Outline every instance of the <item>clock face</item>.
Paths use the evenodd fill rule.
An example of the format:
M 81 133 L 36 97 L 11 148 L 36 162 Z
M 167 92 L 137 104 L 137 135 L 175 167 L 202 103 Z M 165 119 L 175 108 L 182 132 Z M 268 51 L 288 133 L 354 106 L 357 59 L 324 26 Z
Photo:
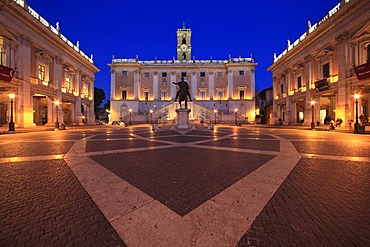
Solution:
M 180 47 L 180 48 L 182 52 L 186 52 L 187 50 L 187 45 L 186 44 L 182 44 Z

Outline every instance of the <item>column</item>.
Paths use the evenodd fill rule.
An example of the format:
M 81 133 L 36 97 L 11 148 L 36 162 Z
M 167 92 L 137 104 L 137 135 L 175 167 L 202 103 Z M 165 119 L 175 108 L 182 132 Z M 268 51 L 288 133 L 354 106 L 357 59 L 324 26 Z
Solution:
M 158 88 L 159 90 L 158 85 L 158 72 L 156 71 L 157 72 L 153 72 L 153 87 L 152 85 L 153 91 L 153 96 L 155 101 L 158 100 Z M 171 83 L 172 85 L 172 82 Z
M 94 90 L 95 78 L 93 75 L 88 83 L 89 89 L 89 91 L 88 89 L 89 95 L 90 109 L 89 114 L 90 112 L 90 122 L 88 123 L 95 123 L 95 119 L 94 104 L 93 96 L 94 94 Z M 91 95 L 91 99 L 90 101 L 90 97 Z
M 176 96 L 177 88 L 176 88 L 177 86 L 171 82 L 176 82 L 176 71 L 175 73 L 174 71 L 170 73 L 170 80 L 169 84 L 170 82 L 171 95 L 172 96 L 170 96 L 172 100 L 174 100 Z
M 78 118 L 76 121 L 75 111 L 76 107 L 75 104 L 71 104 L 70 107 L 70 124 L 78 124 Z M 81 109 L 81 106 L 80 107 Z
M 214 72 L 212 71 L 208 73 L 209 77 L 208 76 L 209 80 L 208 82 L 209 88 L 209 94 L 210 100 L 213 100 L 215 97 L 214 82 Z
M 346 126 L 348 124 L 349 112 L 349 106 L 353 101 L 353 97 L 351 97 L 350 84 L 346 82 L 346 73 L 349 67 L 350 61 L 349 53 L 350 49 L 349 37 L 347 33 L 346 33 L 339 36 L 336 40 L 337 44 L 338 66 L 338 83 L 337 81 L 338 91 L 335 112 L 335 118 L 340 118 L 344 121 L 342 126 Z
M 230 101 L 233 97 L 233 71 L 229 69 L 228 72 L 228 98 Z
M 278 125 L 279 114 L 278 113 L 278 107 L 277 102 L 274 97 L 279 95 L 279 81 L 277 77 L 275 76 L 274 75 L 272 79 L 273 81 L 273 98 L 274 96 L 273 103 L 272 121 L 272 122 L 274 125 Z
M 191 95 L 193 98 L 194 99 L 198 98 L 197 97 L 197 72 L 193 72 L 195 71 L 191 72 Z
M 135 70 L 134 73 L 134 98 L 135 100 L 139 100 L 140 82 L 139 70 Z
M 289 124 L 287 125 L 291 125 L 293 120 L 292 117 L 292 102 L 290 94 L 291 86 L 291 69 L 289 69 L 285 70 L 285 75 L 286 81 L 285 80 L 286 90 L 286 122 Z
M 80 125 L 84 123 L 82 123 L 82 119 L 81 104 L 82 104 L 81 99 L 80 97 L 77 97 L 75 102 L 74 103 L 74 107 L 73 107 L 74 112 L 72 113 L 74 116 L 74 122 L 76 125 Z M 71 110 L 72 112 L 72 109 Z
M 47 121 L 46 125 L 53 126 L 54 126 L 55 123 L 53 121 L 53 101 L 51 97 L 48 98 L 47 113 L 48 111 L 47 116 Z
M 76 69 L 75 72 L 75 85 L 76 87 L 74 89 L 75 93 L 80 97 L 81 96 L 82 88 L 82 78 L 81 71 L 80 69 Z M 75 94 L 73 94 L 75 95 L 77 95 Z
M 115 83 L 116 78 L 115 77 L 115 72 L 117 72 L 113 69 L 111 69 L 110 72 L 111 76 L 110 87 L 110 97 L 111 101 L 113 99 L 115 99 L 116 95 L 115 96 L 116 92 Z
M 62 87 L 63 83 L 63 68 L 61 58 L 57 56 L 54 60 L 54 72 L 53 70 L 54 76 L 54 85 L 56 90 L 60 91 Z
M 31 66 L 31 45 L 32 43 L 28 37 L 22 35 L 20 38 L 21 42 L 18 48 L 18 76 L 21 80 L 21 87 L 18 87 L 14 101 L 14 120 L 19 127 L 35 126 L 33 119 L 33 98 L 31 94 L 30 84 Z

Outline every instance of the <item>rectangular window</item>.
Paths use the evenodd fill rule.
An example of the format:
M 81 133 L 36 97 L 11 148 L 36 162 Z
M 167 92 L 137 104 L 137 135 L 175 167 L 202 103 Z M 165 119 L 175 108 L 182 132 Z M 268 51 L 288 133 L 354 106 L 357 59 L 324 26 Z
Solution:
M 205 100 L 206 98 L 206 92 L 200 92 L 200 98 L 201 100 Z
M 181 77 L 187 78 L 186 77 L 186 72 L 181 72 Z
M 88 88 L 86 84 L 83 84 L 83 93 L 84 95 L 88 95 Z
M 128 75 L 128 71 L 122 71 L 122 77 L 127 77 Z
M 38 79 L 42 81 L 45 81 L 46 77 L 46 69 L 44 65 L 39 64 L 38 67 Z
M 217 92 L 218 99 L 221 100 L 223 99 L 223 92 Z
M 70 77 L 66 77 L 65 80 L 65 88 L 69 90 L 71 87 L 70 79 L 71 81 Z
M 0 45 L 0 65 L 6 66 L 5 65 L 5 53 Z
M 242 100 L 244 99 L 244 96 L 245 92 L 243 91 L 239 91 L 239 99 Z
M 127 91 L 125 90 L 121 92 L 121 96 L 122 100 L 127 100 Z
M 149 92 L 144 92 L 144 95 L 145 101 L 148 101 L 149 96 Z
M 217 72 L 217 77 L 219 78 L 223 77 L 223 73 L 221 72 Z
M 323 78 L 329 78 L 330 76 L 330 68 L 329 63 L 327 63 L 323 65 Z
M 280 86 L 280 91 L 282 95 L 284 92 L 284 85 L 282 83 Z
M 243 70 L 240 70 L 239 72 L 239 76 L 244 76 L 245 74 Z
M 205 78 L 206 74 L 205 72 L 200 72 L 200 76 L 201 78 Z
M 165 92 L 161 92 L 161 100 L 167 100 L 167 92 L 163 91 Z
M 162 72 L 162 78 L 167 78 L 167 72 Z
M 149 72 L 145 72 L 144 75 L 144 77 L 148 78 L 150 76 Z
M 302 77 L 300 76 L 298 77 L 297 78 L 297 85 L 298 89 L 302 87 Z

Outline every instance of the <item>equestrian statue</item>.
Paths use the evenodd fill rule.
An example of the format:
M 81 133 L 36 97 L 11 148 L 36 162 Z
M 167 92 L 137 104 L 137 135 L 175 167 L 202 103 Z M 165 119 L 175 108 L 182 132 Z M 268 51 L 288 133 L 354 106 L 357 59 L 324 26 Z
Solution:
M 189 86 L 187 82 L 187 81 L 184 80 L 184 77 L 181 77 L 181 81 L 177 82 L 171 82 L 174 84 L 179 86 L 179 90 L 178 90 L 174 101 L 176 101 L 178 97 L 179 100 L 180 108 L 182 108 L 181 102 L 184 101 L 185 103 L 185 109 L 187 109 L 187 99 L 189 98 L 190 102 L 191 100 L 192 102 L 191 97 L 189 90 Z

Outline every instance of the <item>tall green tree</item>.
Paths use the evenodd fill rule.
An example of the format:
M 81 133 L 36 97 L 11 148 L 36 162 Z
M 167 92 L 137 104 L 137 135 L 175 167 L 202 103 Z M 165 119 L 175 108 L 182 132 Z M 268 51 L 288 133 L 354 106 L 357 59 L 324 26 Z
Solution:
M 94 110 L 95 116 L 97 116 L 101 113 L 101 109 L 100 106 L 105 98 L 106 98 L 105 93 L 103 89 L 100 89 L 96 87 L 94 87 Z

